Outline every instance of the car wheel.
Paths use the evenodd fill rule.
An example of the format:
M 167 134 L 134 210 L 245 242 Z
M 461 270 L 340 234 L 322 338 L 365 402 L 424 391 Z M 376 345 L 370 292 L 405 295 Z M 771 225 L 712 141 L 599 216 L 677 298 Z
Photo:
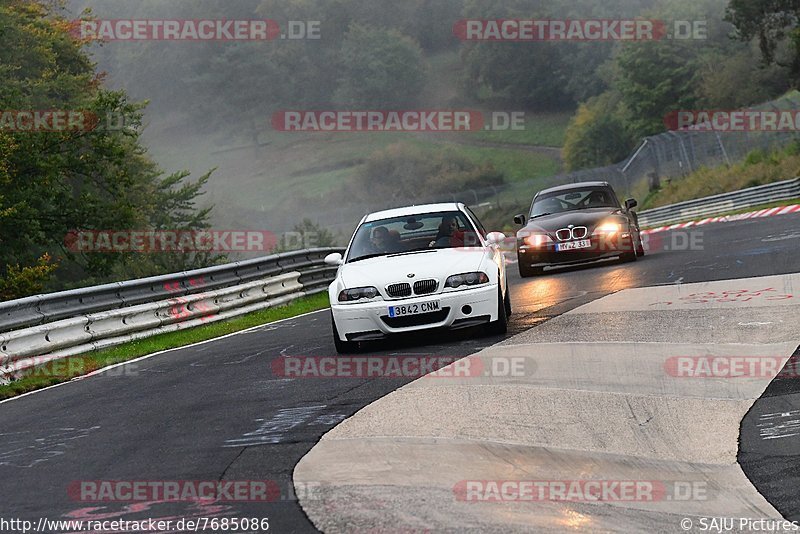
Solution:
M 335 348 L 338 354 L 347 354 L 355 352 L 358 348 L 358 342 L 342 341 L 339 336 L 336 326 L 334 319 L 333 321 L 333 316 L 331 313 L 332 330 L 334 341 Z
M 507 305 L 502 295 L 502 290 L 498 287 L 498 298 L 497 302 L 498 310 L 498 320 L 491 322 L 487 325 L 487 332 L 491 335 L 502 335 L 506 333 L 508 324 L 507 306 L 510 306 L 510 301 Z
M 522 278 L 531 277 L 543 274 L 543 269 L 539 267 L 539 268 L 529 266 L 525 265 L 522 261 L 518 261 L 519 274 Z
M 635 252 L 637 257 L 642 257 L 646 254 L 645 253 L 642 237 L 640 232 L 637 232 L 637 241 L 636 248 Z
M 509 318 L 512 314 L 512 310 L 510 292 L 507 285 L 506 286 L 506 296 L 504 300 L 506 315 Z

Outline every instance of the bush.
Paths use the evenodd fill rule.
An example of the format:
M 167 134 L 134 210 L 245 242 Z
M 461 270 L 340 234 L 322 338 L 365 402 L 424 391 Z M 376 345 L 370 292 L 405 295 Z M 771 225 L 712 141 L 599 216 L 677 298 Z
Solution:
M 279 253 L 310 248 L 318 248 L 333 247 L 337 245 L 337 236 L 327 229 L 318 224 L 315 224 L 311 219 L 305 218 L 301 223 L 294 226 L 293 232 L 284 234 L 271 252 L 274 253 Z
M 6 272 L 4 277 L 0 278 L 0 301 L 6 301 L 33 295 L 41 293 L 46 284 L 50 281 L 52 273 L 58 268 L 58 262 L 52 262 L 51 258 L 47 253 L 40 257 L 35 265 L 31 266 L 21 267 L 18 265 L 10 265 L 6 266 Z
M 623 119 L 624 113 L 615 95 L 606 93 L 581 105 L 567 129 L 562 155 L 567 169 L 574 170 L 611 165 L 624 159 L 636 143 Z
M 345 198 L 367 201 L 401 199 L 425 199 L 430 196 L 483 188 L 504 183 L 503 173 L 494 169 L 490 163 L 479 165 L 465 157 L 448 150 L 432 152 L 407 143 L 395 143 L 372 154 L 356 174 L 353 183 L 344 189 Z

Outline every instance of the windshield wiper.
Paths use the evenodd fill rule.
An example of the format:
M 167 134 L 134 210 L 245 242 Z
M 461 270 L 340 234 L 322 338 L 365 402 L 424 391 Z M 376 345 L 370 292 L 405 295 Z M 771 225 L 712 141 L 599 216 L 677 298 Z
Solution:
M 435 248 L 422 248 L 418 249 L 412 249 L 412 250 L 395 253 L 390 255 L 390 257 L 394 257 L 399 256 L 411 254 L 430 252 L 433 252 L 437 250 L 439 250 Z
M 545 216 L 552 215 L 552 213 L 546 212 L 547 213 L 543 213 L 532 216 L 528 219 L 530 220 L 541 217 Z
M 376 257 L 383 256 L 387 255 L 389 253 L 373 253 L 371 254 L 364 255 L 356 258 L 351 259 L 346 263 L 350 263 L 359 261 Z

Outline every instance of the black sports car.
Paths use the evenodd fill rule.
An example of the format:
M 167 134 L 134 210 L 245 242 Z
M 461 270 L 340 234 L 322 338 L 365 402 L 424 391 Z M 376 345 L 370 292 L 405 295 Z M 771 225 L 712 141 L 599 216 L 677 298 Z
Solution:
M 534 197 L 528 218 L 521 214 L 514 217 L 514 222 L 525 226 L 517 232 L 517 249 L 519 272 L 523 277 L 541 274 L 545 267 L 579 264 L 617 256 L 624 261 L 635 261 L 637 257 L 645 255 L 637 216 L 632 210 L 637 204 L 637 200 L 629 199 L 622 205 L 608 182 L 584 182 L 555 187 L 541 191 Z

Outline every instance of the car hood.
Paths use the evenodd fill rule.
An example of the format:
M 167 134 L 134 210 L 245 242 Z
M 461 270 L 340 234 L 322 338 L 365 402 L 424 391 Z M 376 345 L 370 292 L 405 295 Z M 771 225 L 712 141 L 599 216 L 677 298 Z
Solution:
M 536 218 L 530 221 L 518 232 L 522 234 L 533 232 L 543 232 L 554 235 L 557 230 L 568 227 L 570 225 L 587 227 L 590 234 L 597 225 L 615 215 L 624 217 L 622 210 L 617 208 L 587 208 L 589 209 L 574 210 Z
M 460 248 L 456 249 L 438 249 L 420 252 L 377 257 L 346 264 L 341 267 L 340 276 L 346 288 L 374 286 L 382 291 L 389 284 L 401 282 L 411 282 L 424 279 L 436 279 L 441 282 L 440 287 L 449 275 L 478 271 L 486 254 L 485 249 L 473 248 L 467 249 Z M 411 273 L 415 274 L 413 278 L 407 277 Z

